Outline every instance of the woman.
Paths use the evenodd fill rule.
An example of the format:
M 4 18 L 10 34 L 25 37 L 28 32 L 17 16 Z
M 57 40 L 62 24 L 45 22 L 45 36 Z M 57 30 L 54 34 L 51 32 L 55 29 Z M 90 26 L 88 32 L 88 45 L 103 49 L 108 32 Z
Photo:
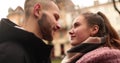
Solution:
M 69 50 L 68 50 L 66 55 L 64 59 L 63 58 L 62 63 L 120 63 L 120 40 L 119 36 L 115 30 L 111 25 L 106 17 L 103 13 L 99 12 L 96 14 L 88 12 L 84 13 L 83 13 L 78 16 L 73 22 L 72 28 L 69 32 L 71 40 L 70 42 L 73 47 Z

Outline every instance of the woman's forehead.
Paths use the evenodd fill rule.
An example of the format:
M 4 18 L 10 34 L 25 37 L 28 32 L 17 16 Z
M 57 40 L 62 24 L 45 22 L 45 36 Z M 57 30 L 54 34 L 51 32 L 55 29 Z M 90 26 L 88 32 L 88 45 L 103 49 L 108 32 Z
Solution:
M 83 16 L 81 15 L 77 17 L 76 17 L 73 22 L 73 23 L 85 20 Z

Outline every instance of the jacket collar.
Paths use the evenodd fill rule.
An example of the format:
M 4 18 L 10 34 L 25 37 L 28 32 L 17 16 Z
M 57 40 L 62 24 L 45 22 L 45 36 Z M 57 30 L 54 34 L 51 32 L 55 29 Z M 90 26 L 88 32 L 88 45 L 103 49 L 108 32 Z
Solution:
M 16 27 L 14 26 L 19 26 L 15 24 L 8 19 L 2 19 L 0 22 L 0 44 L 2 42 L 9 41 L 13 41 L 17 42 L 27 49 L 28 49 L 28 53 L 29 51 L 30 53 L 35 55 L 35 53 L 37 57 L 41 56 L 42 57 L 43 56 L 43 58 L 46 57 L 48 57 L 50 54 L 51 50 L 53 46 L 52 45 L 48 45 L 43 42 L 42 40 L 37 37 L 32 33 L 26 31 Z M 38 56 L 39 53 L 43 53 L 39 55 Z M 47 55 L 42 56 L 44 55 L 42 54 L 46 54 Z

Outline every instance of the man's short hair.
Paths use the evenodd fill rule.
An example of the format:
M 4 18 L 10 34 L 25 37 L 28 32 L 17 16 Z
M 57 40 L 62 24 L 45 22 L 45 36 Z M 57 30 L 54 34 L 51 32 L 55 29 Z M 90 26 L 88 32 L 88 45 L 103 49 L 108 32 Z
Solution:
M 25 12 L 25 15 L 28 16 L 30 15 L 30 9 L 33 8 L 36 3 L 40 3 L 42 5 L 42 9 L 46 10 L 49 9 L 50 5 L 50 2 L 54 0 L 25 0 L 24 8 Z

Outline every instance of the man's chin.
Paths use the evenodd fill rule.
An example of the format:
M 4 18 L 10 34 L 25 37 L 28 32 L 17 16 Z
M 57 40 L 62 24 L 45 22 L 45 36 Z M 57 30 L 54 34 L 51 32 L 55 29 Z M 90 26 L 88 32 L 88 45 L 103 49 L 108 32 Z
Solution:
M 43 39 L 49 42 L 53 41 L 53 37 L 44 37 Z

